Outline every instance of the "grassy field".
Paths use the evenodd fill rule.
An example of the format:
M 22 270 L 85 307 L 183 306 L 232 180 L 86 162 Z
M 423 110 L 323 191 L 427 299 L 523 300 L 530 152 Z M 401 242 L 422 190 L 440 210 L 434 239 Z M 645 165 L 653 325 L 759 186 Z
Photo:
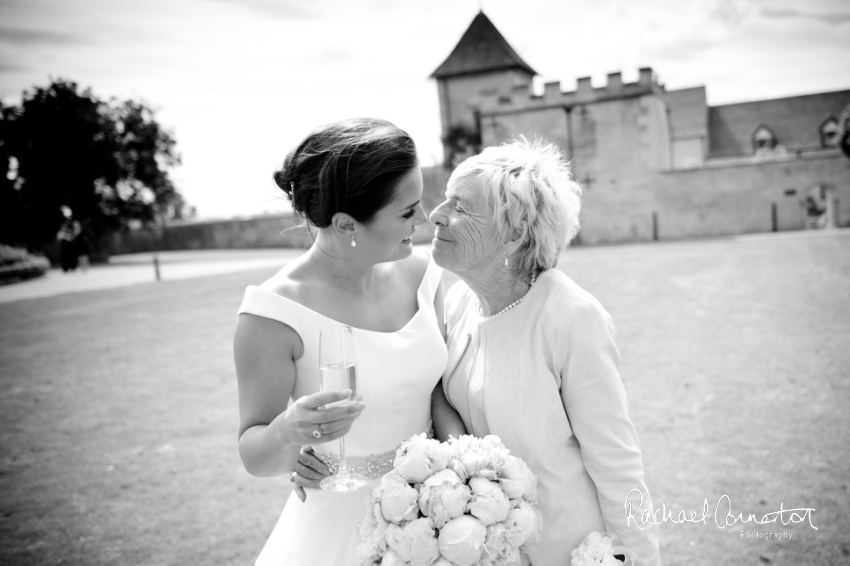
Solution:
M 705 524 L 661 524 L 662 557 L 668 565 L 835 564 L 850 562 L 850 238 L 844 232 L 827 236 L 705 241 L 571 249 L 558 266 L 600 299 L 614 317 L 622 359 L 621 370 L 643 451 L 648 483 L 656 506 L 701 514 L 706 499 L 711 513 Z M 0 304 L 0 564 L 250 564 L 268 535 L 289 492 L 288 480 L 252 478 L 242 469 L 236 450 L 237 404 L 230 340 L 244 286 L 266 278 L 273 270 L 254 271 Z M 721 529 L 714 524 L 714 507 L 725 494 L 736 513 L 761 515 L 784 508 L 813 508 L 812 524 L 737 524 Z M 742 537 L 741 533 L 784 533 L 792 539 L 769 540 Z

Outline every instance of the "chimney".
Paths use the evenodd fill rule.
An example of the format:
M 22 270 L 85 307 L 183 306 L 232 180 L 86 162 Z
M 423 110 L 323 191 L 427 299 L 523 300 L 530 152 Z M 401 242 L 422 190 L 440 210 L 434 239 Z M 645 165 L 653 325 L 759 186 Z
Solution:
M 651 67 L 644 67 L 639 69 L 639 77 L 638 84 L 645 86 L 650 86 L 653 82 L 653 71 Z
M 558 100 L 561 95 L 561 90 L 560 81 L 555 81 L 551 82 L 544 83 L 544 99 L 548 101 L 549 100 Z
M 622 90 L 623 86 L 621 72 L 616 72 L 612 73 L 608 73 L 607 78 L 607 83 L 606 90 L 613 92 L 618 92 Z
M 591 84 L 591 77 L 582 77 L 577 79 L 577 88 L 576 95 L 581 97 L 582 96 L 592 96 L 593 92 L 593 88 Z

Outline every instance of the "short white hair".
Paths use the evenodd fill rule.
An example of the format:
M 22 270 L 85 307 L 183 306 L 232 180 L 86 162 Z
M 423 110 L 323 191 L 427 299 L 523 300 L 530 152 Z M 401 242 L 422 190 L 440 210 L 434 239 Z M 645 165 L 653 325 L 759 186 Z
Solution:
M 521 258 L 513 270 L 519 278 L 539 269 L 548 269 L 556 266 L 561 252 L 578 233 L 581 202 L 581 188 L 574 180 L 570 166 L 566 161 L 563 153 L 558 147 L 539 138 L 528 139 L 522 136 L 499 146 L 488 147 L 482 153 L 468 158 L 459 164 L 450 177 L 449 185 L 465 180 L 477 181 L 494 213 L 494 222 L 504 246 L 518 238 Z

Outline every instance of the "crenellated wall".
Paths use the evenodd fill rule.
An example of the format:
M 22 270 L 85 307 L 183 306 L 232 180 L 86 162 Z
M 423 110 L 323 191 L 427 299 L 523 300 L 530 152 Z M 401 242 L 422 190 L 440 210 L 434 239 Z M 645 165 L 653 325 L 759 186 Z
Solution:
M 805 226 L 804 200 L 809 187 L 828 186 L 837 225 L 850 225 L 850 162 L 836 150 L 825 148 L 802 151 L 715 158 L 709 155 L 710 120 L 704 87 L 667 91 L 657 81 L 651 68 L 641 68 L 638 82 L 623 83 L 621 73 L 609 73 L 606 85 L 596 88 L 587 77 L 578 79 L 575 91 L 562 92 L 560 82 L 546 82 L 541 96 L 534 95 L 529 84 L 516 84 L 497 90 L 486 90 L 468 103 L 479 108 L 482 146 L 497 145 L 523 134 L 527 137 L 539 136 L 559 146 L 572 165 L 575 177 L 584 190 L 581 241 L 587 244 L 739 234 L 743 233 L 801 229 Z
M 535 96 L 527 85 L 516 86 L 509 91 L 494 92 L 480 99 L 482 142 L 484 146 L 502 143 L 522 133 L 528 137 L 539 136 L 559 146 L 567 158 L 572 161 L 578 178 L 593 184 L 599 177 L 619 177 L 641 173 L 645 170 L 668 170 L 671 164 L 670 128 L 663 87 L 658 84 L 650 68 L 642 68 L 637 83 L 623 83 L 620 73 L 609 73 L 606 86 L 594 89 L 589 78 L 579 78 L 575 91 L 561 92 L 559 82 L 545 83 L 542 96 Z
M 621 72 L 609 73 L 607 84 L 601 87 L 592 87 L 590 76 L 577 79 L 577 87 L 575 91 L 562 91 L 560 81 L 545 82 L 543 94 L 537 97 L 533 94 L 530 82 L 517 84 L 509 89 L 504 88 L 496 92 L 485 92 L 478 103 L 481 114 L 495 114 L 545 108 L 552 106 L 570 106 L 636 97 L 654 94 L 663 97 L 664 89 L 659 85 L 651 68 L 640 68 L 639 79 L 636 83 L 622 83 Z

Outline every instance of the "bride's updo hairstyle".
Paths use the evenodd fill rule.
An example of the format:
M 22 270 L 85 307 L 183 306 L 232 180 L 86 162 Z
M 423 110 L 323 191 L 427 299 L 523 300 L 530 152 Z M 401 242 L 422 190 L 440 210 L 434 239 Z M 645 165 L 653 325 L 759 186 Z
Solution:
M 295 211 L 317 228 L 324 228 L 330 225 L 335 213 L 344 212 L 362 224 L 368 224 L 377 212 L 389 203 L 401 178 L 417 166 L 416 145 L 407 133 L 386 120 L 365 118 L 357 118 L 336 122 L 317 128 L 287 155 L 283 163 L 273 174 L 274 181 L 287 195 Z

